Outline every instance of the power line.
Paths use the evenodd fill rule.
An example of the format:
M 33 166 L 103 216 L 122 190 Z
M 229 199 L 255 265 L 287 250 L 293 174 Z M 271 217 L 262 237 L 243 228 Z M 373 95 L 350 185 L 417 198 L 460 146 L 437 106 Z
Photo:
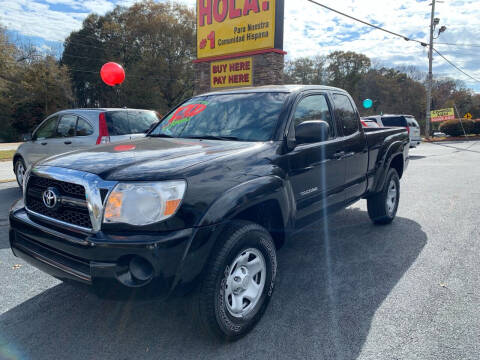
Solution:
M 480 44 L 469 44 L 447 43 L 436 42 L 435 44 L 438 45 L 442 45 L 457 46 L 462 47 L 460 46 L 469 47 L 480 47 Z
M 408 37 L 394 32 L 381 27 L 370 23 L 347 14 L 340 11 L 334 9 L 318 2 L 313 0 L 307 0 L 307 1 L 322 7 L 329 10 L 346 17 L 374 28 L 390 34 L 401 38 L 407 41 L 413 41 L 418 43 L 425 47 L 428 45 L 424 42 L 414 39 Z
M 480 82 L 480 80 L 475 78 L 456 65 L 448 59 L 437 50 L 434 47 L 433 50 L 434 51 L 448 63 L 456 69 L 471 79 L 477 82 Z

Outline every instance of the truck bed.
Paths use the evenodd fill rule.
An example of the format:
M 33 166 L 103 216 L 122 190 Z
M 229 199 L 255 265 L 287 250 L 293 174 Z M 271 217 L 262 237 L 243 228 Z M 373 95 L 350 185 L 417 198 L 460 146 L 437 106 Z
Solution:
M 392 141 L 396 138 L 400 138 L 404 137 L 408 138 L 408 133 L 405 128 L 397 127 L 384 127 L 380 128 L 364 128 L 364 132 L 366 136 L 368 146 L 370 150 L 381 147 L 385 141 Z

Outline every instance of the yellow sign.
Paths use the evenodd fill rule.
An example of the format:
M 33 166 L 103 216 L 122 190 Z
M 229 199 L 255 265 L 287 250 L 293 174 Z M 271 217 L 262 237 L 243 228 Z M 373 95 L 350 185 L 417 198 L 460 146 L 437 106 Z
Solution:
M 464 118 L 468 119 L 472 119 L 472 117 L 471 113 L 466 113 L 464 116 Z
M 455 119 L 454 110 L 453 108 L 445 108 L 447 109 L 443 109 L 435 110 L 431 111 L 431 121 L 434 122 L 441 122 L 447 120 L 451 120 Z
M 252 86 L 252 70 L 253 62 L 251 57 L 247 57 L 245 58 L 239 58 L 232 60 L 219 61 L 210 63 L 211 85 L 212 88 L 234 87 L 241 86 Z
M 219 56 L 263 49 L 275 48 L 275 22 L 276 2 L 282 0 L 197 0 L 197 59 Z

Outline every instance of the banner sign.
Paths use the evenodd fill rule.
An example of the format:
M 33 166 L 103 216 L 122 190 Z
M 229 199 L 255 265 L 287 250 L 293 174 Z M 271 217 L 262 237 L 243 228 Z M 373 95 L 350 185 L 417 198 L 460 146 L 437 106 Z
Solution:
M 219 61 L 210 63 L 211 84 L 211 88 L 235 87 L 238 86 L 252 86 L 252 71 L 253 61 L 251 57 L 247 57 L 245 58 L 239 58 L 232 60 Z
M 197 0 L 197 59 L 228 55 L 264 49 L 283 49 L 283 0 Z
M 443 109 L 435 110 L 431 111 L 431 121 L 434 122 L 441 122 L 447 120 L 451 120 L 455 119 L 454 110 L 453 108 L 445 108 L 447 109 Z

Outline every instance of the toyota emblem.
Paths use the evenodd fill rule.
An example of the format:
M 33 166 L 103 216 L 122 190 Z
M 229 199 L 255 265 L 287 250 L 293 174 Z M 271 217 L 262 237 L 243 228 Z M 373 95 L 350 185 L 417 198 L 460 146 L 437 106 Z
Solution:
M 42 197 L 44 205 L 49 209 L 54 209 L 57 205 L 59 201 L 59 193 L 57 189 L 52 187 L 48 187 L 43 193 Z

